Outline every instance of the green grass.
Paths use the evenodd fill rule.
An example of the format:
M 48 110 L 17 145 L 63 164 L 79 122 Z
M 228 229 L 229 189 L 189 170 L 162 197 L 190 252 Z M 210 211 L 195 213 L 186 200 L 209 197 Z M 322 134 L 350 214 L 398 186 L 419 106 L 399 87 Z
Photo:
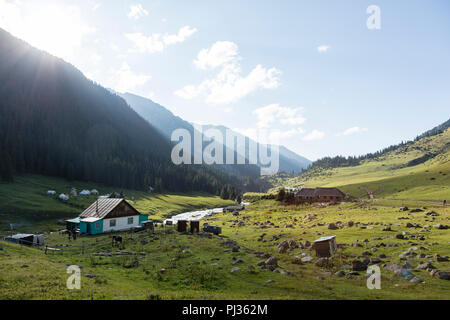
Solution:
M 241 299 L 447 299 L 450 295 L 450 282 L 432 277 L 425 271 L 412 271 L 425 283 L 413 284 L 399 277 L 382 267 L 381 290 L 367 290 L 364 272 L 350 279 L 340 278 L 334 274 L 341 266 L 362 255 L 362 251 L 369 251 L 372 245 L 382 243 L 396 243 L 400 247 L 380 247 L 373 256 L 383 253 L 388 256 L 381 264 L 399 263 L 398 254 L 413 246 L 424 247 L 418 251 L 430 255 L 437 253 L 443 256 L 450 255 L 450 230 L 429 230 L 405 228 L 406 221 L 424 224 L 447 223 L 450 216 L 448 209 L 429 207 L 441 214 L 430 223 L 424 213 L 402 213 L 388 204 L 351 203 L 321 208 L 310 206 L 280 206 L 275 201 L 265 200 L 254 203 L 237 217 L 227 213 L 210 216 L 205 222 L 222 226 L 223 236 L 208 238 L 198 235 L 178 234 L 172 227 L 156 228 L 156 240 L 148 233 L 121 233 L 124 238 L 123 250 L 139 253 L 129 256 L 98 257 L 92 254 L 102 251 L 111 252 L 111 235 L 85 237 L 69 242 L 65 236 L 54 233 L 47 236 L 46 243 L 63 250 L 46 254 L 42 251 L 0 242 L 0 297 L 7 299 Z M 311 241 L 326 234 L 335 234 L 339 243 L 347 244 L 333 260 L 333 264 L 325 268 L 320 268 L 312 264 L 294 264 L 295 257 L 303 253 L 314 256 L 312 252 L 298 248 L 283 254 L 278 253 L 276 245 L 270 238 L 275 235 L 280 237 L 278 242 L 284 240 Z M 292 276 L 262 270 L 255 265 L 261 259 L 254 256 L 253 251 L 266 252 L 278 258 L 280 269 L 292 272 Z M 66 267 L 73 264 L 82 266 L 81 290 L 68 290 L 65 286 L 67 276 Z M 325 225 L 330 222 L 349 221 L 369 223 L 365 229 L 354 227 L 330 231 Z M 427 237 L 424 241 L 395 239 L 394 235 L 403 231 L 408 232 L 409 236 L 423 234 Z M 224 239 L 233 239 L 240 247 L 239 252 L 231 252 L 230 248 L 221 244 Z M 277 225 L 261 230 L 255 223 L 269 220 Z M 448 270 L 449 262 L 432 262 L 439 270 Z M 381 232 L 382 224 L 392 224 L 394 232 Z M 356 240 L 364 244 L 362 248 L 349 246 Z M 266 233 L 267 242 L 257 241 L 261 233 Z M 318 219 L 310 221 L 305 216 L 315 213 Z M 414 267 L 423 259 L 407 260 Z M 230 273 L 231 267 L 239 266 L 241 271 Z M 233 265 L 233 258 L 244 260 L 239 264 Z M 255 271 L 249 271 L 247 265 L 255 266 Z M 409 217 L 409 220 L 397 220 L 401 216 Z M 294 228 L 285 228 L 285 224 L 294 224 Z M 374 237 L 386 237 L 381 240 L 370 240 Z M 87 278 L 92 272 L 96 278 Z M 362 241 L 369 238 L 368 244 Z
M 441 206 L 442 199 L 450 199 L 450 159 L 448 145 L 450 130 L 440 135 L 422 139 L 376 160 L 368 161 L 356 167 L 312 171 L 300 176 L 277 176 L 269 179 L 278 186 L 335 186 L 363 200 L 332 206 L 284 206 L 273 200 L 258 200 L 261 194 L 247 194 L 245 198 L 255 201 L 237 217 L 227 213 L 207 217 L 203 222 L 222 227 L 223 235 L 210 238 L 199 235 L 178 234 L 172 227 L 156 228 L 156 240 L 149 233 L 133 234 L 124 232 L 124 250 L 136 253 L 129 256 L 98 257 L 93 254 L 102 251 L 111 252 L 111 235 L 81 237 L 75 242 L 55 232 L 46 235 L 47 244 L 63 250 L 45 255 L 42 251 L 0 242 L 0 298 L 9 299 L 260 299 L 448 299 L 450 295 L 450 281 L 439 279 L 422 270 L 412 270 L 413 274 L 421 279 L 423 283 L 412 283 L 387 270 L 385 265 L 410 263 L 415 269 L 422 262 L 431 260 L 434 268 L 449 271 L 450 262 L 436 262 L 433 255 L 450 256 L 450 229 L 423 228 L 427 225 L 449 224 L 450 210 Z M 56 219 L 76 215 L 96 198 L 78 198 L 65 204 L 44 195 L 49 188 L 59 192 L 69 192 L 72 186 L 82 189 L 98 189 L 102 194 L 117 190 L 97 185 L 37 176 L 18 177 L 14 184 L 0 186 L 0 230 L 7 227 L 7 222 L 15 218 L 23 229 L 57 230 Z M 214 196 L 202 194 L 188 194 L 153 195 L 130 190 L 123 190 L 128 198 L 135 197 L 138 210 L 159 218 L 189 210 L 223 206 L 231 203 Z M 327 267 L 319 267 L 311 263 L 298 264 L 298 259 L 302 254 L 315 256 L 311 250 L 298 248 L 282 253 L 278 253 L 277 244 L 284 240 L 313 241 L 321 236 L 335 234 L 338 243 L 343 245 Z M 334 273 L 355 259 L 363 259 L 363 251 L 368 251 L 373 258 L 385 253 L 381 263 L 381 290 L 367 290 L 365 272 L 350 278 L 337 277 Z M 293 275 L 285 275 L 260 269 L 255 264 L 262 259 L 254 255 L 255 251 L 267 253 L 278 258 L 279 270 L 286 270 Z M 65 286 L 67 265 L 82 265 L 82 290 L 68 290 Z M 439 151 L 440 155 L 422 164 L 408 167 L 406 163 L 426 153 Z M 426 207 L 439 213 L 436 217 L 426 216 L 424 212 L 412 213 L 399 211 L 399 207 L 404 205 L 414 208 Z M 416 252 L 425 254 L 426 258 L 400 261 L 399 254 L 413 247 L 418 247 Z M 351 221 L 360 223 L 356 226 L 332 230 L 327 229 L 327 223 Z M 225 239 L 234 240 L 240 248 L 238 253 L 223 245 Z M 375 194 L 375 200 L 364 200 L 368 190 Z M 396 239 L 395 234 L 406 232 L 407 240 Z M 407 222 L 420 224 L 420 228 L 406 228 Z M 230 273 L 231 267 L 239 266 L 241 271 Z M 381 231 L 387 225 L 391 225 L 394 231 Z M 373 247 L 382 243 L 395 246 L 378 246 L 374 252 Z M 234 266 L 233 258 L 244 261 Z M 316 214 L 317 219 L 309 220 L 308 215 Z M 350 246 L 358 241 L 363 247 Z M 258 240 L 262 233 L 266 234 L 263 241 Z M 248 265 L 254 266 L 256 271 L 249 271 Z M 424 236 L 426 240 L 418 240 L 418 236 Z M 92 272 L 96 277 L 85 277 Z
M 62 193 L 68 194 L 74 186 L 79 191 L 96 189 L 102 194 L 107 194 L 114 191 L 123 192 L 127 199 L 143 214 L 148 214 L 154 219 L 162 219 L 167 216 L 192 210 L 215 207 L 220 207 L 235 204 L 229 200 L 224 200 L 217 196 L 204 193 L 176 194 L 151 194 L 139 191 L 107 187 L 102 185 L 84 182 L 70 182 L 63 179 L 33 175 L 28 175 L 15 178 L 15 182 L 10 184 L 0 183 L 0 232 L 9 230 L 9 223 L 15 224 L 18 231 L 26 232 L 51 231 L 60 228 L 56 224 L 58 220 L 70 218 L 77 216 L 88 206 L 96 200 L 97 196 L 79 196 L 71 199 L 67 202 L 62 202 L 56 197 L 46 195 L 48 190 L 55 190 L 58 195 Z M 131 201 L 134 197 L 135 203 Z
M 445 199 L 450 200 L 450 128 L 443 133 L 435 136 L 423 138 L 410 145 L 401 147 L 397 150 L 388 153 L 376 159 L 366 161 L 358 166 L 329 169 L 312 169 L 301 175 L 296 176 L 282 175 L 268 178 L 275 187 L 272 192 L 281 187 L 301 186 L 306 187 L 338 187 L 355 197 L 367 197 L 367 190 L 373 193 L 376 198 L 385 198 L 401 200 L 425 200 L 439 202 Z M 413 166 L 406 165 L 412 160 L 431 152 L 439 155 L 421 164 Z

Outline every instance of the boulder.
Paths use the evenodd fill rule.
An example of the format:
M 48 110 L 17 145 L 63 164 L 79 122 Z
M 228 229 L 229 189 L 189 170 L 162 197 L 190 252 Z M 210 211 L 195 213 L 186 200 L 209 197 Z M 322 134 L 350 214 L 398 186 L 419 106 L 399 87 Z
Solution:
M 365 271 L 367 269 L 367 265 L 365 264 L 359 260 L 353 260 L 352 263 L 352 270 L 355 271 Z
M 269 258 L 265 261 L 265 265 L 270 266 L 274 266 L 274 267 L 278 266 L 278 261 L 276 257 L 271 257 Z
M 435 277 L 437 277 L 439 279 L 446 280 L 450 280 L 450 272 L 446 271 L 438 271 L 436 272 L 435 273 Z
M 333 230 L 339 229 L 338 228 L 335 223 L 331 223 L 329 224 L 328 225 L 328 229 Z
M 431 268 L 429 269 L 434 269 L 434 266 L 429 262 L 424 262 L 426 263 L 422 263 L 417 266 L 417 269 L 426 269 L 424 270 Z
M 341 270 L 339 271 L 338 271 L 334 274 L 339 277 L 344 277 L 345 276 L 345 272 Z
M 316 266 L 321 267 L 325 267 L 328 263 L 328 258 L 326 258 L 322 257 L 324 258 L 319 258 L 315 263 Z
M 301 260 L 303 263 L 308 263 L 313 261 L 314 259 L 313 257 L 309 256 L 304 256 L 306 257 L 302 257 Z
M 284 240 L 286 241 L 282 241 L 278 246 L 279 253 L 284 253 L 289 249 L 289 245 L 288 241 Z

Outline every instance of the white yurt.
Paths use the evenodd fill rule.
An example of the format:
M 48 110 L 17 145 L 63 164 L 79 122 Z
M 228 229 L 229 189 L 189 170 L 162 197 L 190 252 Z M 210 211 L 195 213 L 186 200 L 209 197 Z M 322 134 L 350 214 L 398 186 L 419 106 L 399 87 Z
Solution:
M 59 197 L 59 199 L 63 201 L 67 201 L 69 200 L 69 196 L 64 194 L 60 194 Z
M 80 195 L 85 196 L 87 196 L 91 194 L 92 193 L 88 190 L 84 190 L 80 192 Z

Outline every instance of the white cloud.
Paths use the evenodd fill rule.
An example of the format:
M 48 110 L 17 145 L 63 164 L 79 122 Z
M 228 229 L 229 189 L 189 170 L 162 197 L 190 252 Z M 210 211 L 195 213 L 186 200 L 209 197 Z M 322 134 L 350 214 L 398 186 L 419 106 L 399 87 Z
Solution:
M 323 138 L 325 136 L 324 132 L 322 132 L 318 130 L 313 130 L 313 131 L 306 135 L 303 139 L 305 141 L 319 140 Z
M 94 53 L 92 54 L 90 59 L 93 64 L 97 64 L 103 61 L 103 57 L 97 53 Z
M 368 131 L 368 129 L 366 128 L 361 128 L 357 126 L 349 128 L 342 133 L 342 135 L 350 135 L 358 133 L 360 133 Z
M 130 10 L 128 14 L 128 17 L 131 19 L 137 20 L 143 17 L 148 16 L 148 11 L 143 8 L 141 4 L 135 4 L 137 5 L 132 5 L 130 6 Z
M 307 120 L 299 114 L 304 108 L 297 108 L 283 107 L 278 104 L 271 104 L 261 108 L 255 109 L 252 113 L 256 116 L 258 120 L 257 127 L 262 128 L 268 128 L 273 123 L 278 120 L 285 125 L 297 125 L 302 124 Z
M 304 133 L 303 129 L 299 128 L 296 128 L 288 130 L 273 130 L 254 128 L 244 128 L 246 129 L 238 128 L 233 128 L 232 130 L 244 136 L 248 137 L 253 140 L 263 144 L 281 144 L 287 139 L 289 139 Z
M 146 84 L 151 78 L 151 76 L 141 74 L 137 74 L 133 73 L 127 62 L 123 62 L 120 68 L 116 70 L 110 68 L 110 76 L 107 82 L 107 86 L 119 92 L 130 92 L 137 88 L 142 86 Z
M 167 46 L 175 44 L 184 42 L 184 41 L 198 31 L 196 30 L 198 29 L 188 26 L 184 26 L 179 30 L 178 34 L 168 34 L 164 35 L 163 40 L 164 44 Z
M 212 47 L 208 49 L 204 49 L 200 51 L 197 58 L 194 62 L 197 67 L 204 70 L 209 69 L 213 69 L 236 60 L 239 54 L 238 50 L 238 46 L 234 43 L 229 41 L 218 41 L 212 45 Z
M 125 34 L 126 38 L 133 42 L 136 51 L 143 53 L 146 52 L 150 53 L 161 52 L 168 46 L 183 42 L 198 30 L 189 26 L 185 26 L 179 29 L 178 34 L 168 34 L 162 35 L 158 33 L 153 34 L 149 36 L 146 36 L 141 33 L 131 33 Z
M 285 130 L 275 130 L 270 133 L 270 137 L 271 141 L 281 141 L 287 139 L 289 139 L 304 133 L 304 130 L 301 128 L 293 128 L 295 129 Z
M 201 69 L 215 68 L 222 65 L 221 71 L 217 74 L 215 78 L 208 79 L 197 85 L 188 85 L 174 92 L 178 96 L 184 99 L 192 99 L 201 96 L 205 96 L 205 102 L 209 104 L 229 104 L 235 102 L 253 92 L 259 89 L 270 89 L 277 88 L 280 83 L 278 76 L 282 73 L 278 69 L 274 68 L 267 69 L 258 64 L 247 76 L 242 76 L 242 70 L 239 63 L 238 47 L 233 42 L 216 43 L 209 49 L 202 49 L 194 63 Z
M 321 45 L 317 47 L 317 51 L 320 53 L 324 53 L 328 51 L 330 48 L 330 46 L 328 45 Z

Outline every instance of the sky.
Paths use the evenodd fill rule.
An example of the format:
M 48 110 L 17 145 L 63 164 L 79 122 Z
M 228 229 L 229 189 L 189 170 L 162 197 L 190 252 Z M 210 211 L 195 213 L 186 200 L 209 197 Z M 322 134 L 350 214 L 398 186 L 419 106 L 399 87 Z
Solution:
M 450 109 L 450 2 L 410 0 L 333 1 L 199 0 L 186 1 L 164 0 L 137 1 L 75 0 L 0 0 L 0 27 L 35 46 L 69 62 L 79 69 L 89 78 L 108 88 L 121 92 L 129 92 L 149 98 L 186 120 L 194 123 L 224 125 L 263 142 L 279 143 L 312 160 L 326 156 L 366 154 L 409 139 L 449 119 Z

